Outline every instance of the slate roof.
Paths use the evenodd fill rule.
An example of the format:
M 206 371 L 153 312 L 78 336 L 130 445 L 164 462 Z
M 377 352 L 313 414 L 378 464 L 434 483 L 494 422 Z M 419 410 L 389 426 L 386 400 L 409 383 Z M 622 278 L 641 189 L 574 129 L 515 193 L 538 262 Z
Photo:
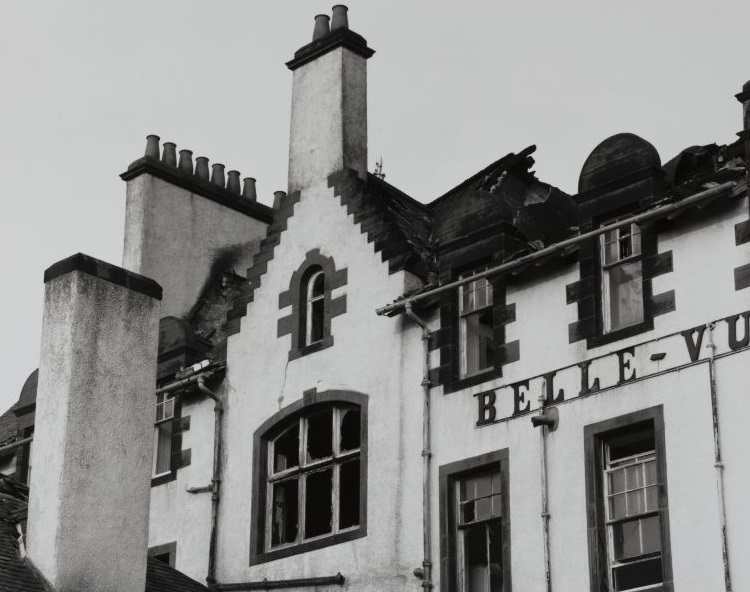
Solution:
M 25 533 L 29 488 L 8 476 L 0 475 L 0 591 L 5 592 L 47 592 L 42 580 L 28 563 L 21 558 L 16 524 L 20 523 Z M 145 592 L 207 592 L 208 588 L 156 559 L 148 557 Z

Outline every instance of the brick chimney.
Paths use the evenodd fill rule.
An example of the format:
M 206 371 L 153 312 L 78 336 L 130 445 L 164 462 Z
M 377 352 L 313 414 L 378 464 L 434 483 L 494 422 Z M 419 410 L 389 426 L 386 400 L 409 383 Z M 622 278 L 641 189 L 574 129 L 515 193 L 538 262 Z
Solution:
M 154 281 L 79 253 L 54 265 L 45 271 L 45 300 L 36 413 L 28 521 L 28 557 L 55 592 L 143 592 L 145 587 L 151 464 L 152 458 L 155 379 L 161 287 Z
M 287 65 L 293 72 L 293 80 L 288 188 L 289 192 L 305 189 L 315 184 L 325 182 L 330 174 L 347 169 L 355 169 L 363 179 L 367 171 L 367 95 L 366 60 L 373 55 L 364 38 L 349 29 L 346 6 L 338 5 L 333 7 L 333 20 L 326 15 L 316 15 L 312 42 L 299 49 Z

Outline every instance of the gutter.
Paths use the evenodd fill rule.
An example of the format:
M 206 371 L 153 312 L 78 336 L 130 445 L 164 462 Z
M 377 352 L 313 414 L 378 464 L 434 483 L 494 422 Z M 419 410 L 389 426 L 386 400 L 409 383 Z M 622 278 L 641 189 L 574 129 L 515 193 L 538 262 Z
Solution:
M 33 436 L 31 436 L 26 438 L 13 442 L 4 446 L 0 447 L 0 454 L 14 449 L 24 445 L 33 441 Z
M 697 203 L 717 197 L 735 187 L 738 183 L 730 181 L 708 189 L 676 202 L 657 207 L 653 209 L 598 228 L 593 230 L 559 242 L 519 258 L 507 261 L 499 265 L 475 274 L 412 296 L 403 298 L 376 310 L 376 314 L 390 316 L 405 311 L 406 307 L 441 293 L 452 290 L 473 281 L 506 272 L 512 271 L 526 265 L 554 255 L 564 255 L 567 248 L 599 236 L 607 232 L 635 223 L 639 223 L 667 216 L 685 209 Z

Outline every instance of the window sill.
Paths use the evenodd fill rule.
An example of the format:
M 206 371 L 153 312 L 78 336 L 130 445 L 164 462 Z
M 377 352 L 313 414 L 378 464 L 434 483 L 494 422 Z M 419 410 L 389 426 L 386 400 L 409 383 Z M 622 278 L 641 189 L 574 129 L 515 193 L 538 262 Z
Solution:
M 292 349 L 289 353 L 289 361 L 303 357 L 330 347 L 333 345 L 333 335 L 328 335 L 321 340 L 312 344 L 303 347 L 298 349 Z
M 151 482 L 151 488 L 176 480 L 176 471 L 170 472 L 155 476 L 152 477 Z
M 499 368 L 492 368 L 480 373 L 447 381 L 443 383 L 443 394 L 448 394 L 467 388 L 484 383 L 497 378 L 502 377 L 502 370 Z
M 640 323 L 598 335 L 594 337 L 590 337 L 587 341 L 587 350 L 612 343 L 637 335 L 644 333 L 653 329 L 653 319 L 646 319 Z
M 251 566 L 260 564 L 295 555 L 354 540 L 366 536 L 366 528 L 362 526 L 355 529 L 345 531 L 334 535 L 318 538 L 294 545 L 274 549 L 257 555 L 251 556 L 250 561 Z

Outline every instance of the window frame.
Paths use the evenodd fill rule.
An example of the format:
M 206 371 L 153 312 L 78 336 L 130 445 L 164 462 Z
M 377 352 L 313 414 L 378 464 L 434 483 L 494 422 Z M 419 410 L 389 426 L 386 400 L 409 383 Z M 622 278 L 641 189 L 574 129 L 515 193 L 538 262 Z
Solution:
M 290 309 L 288 314 L 277 320 L 277 337 L 291 335 L 291 345 L 288 355 L 289 362 L 333 346 L 332 319 L 347 312 L 347 294 L 339 292 L 334 298 L 333 292 L 347 286 L 348 268 L 337 269 L 333 259 L 320 253 L 320 249 L 314 249 L 306 253 L 305 259 L 298 269 L 291 274 L 289 289 L 279 294 L 279 310 Z M 322 272 L 324 290 L 322 298 L 322 338 L 313 342 L 309 341 L 308 318 L 308 294 L 311 279 L 318 276 L 318 272 Z
M 440 524 L 440 592 L 461 592 L 458 561 L 460 554 L 458 548 L 460 538 L 457 512 L 458 498 L 457 493 L 458 485 L 462 479 L 494 470 L 499 471 L 501 487 L 501 501 L 502 515 L 500 521 L 502 536 L 503 588 L 504 592 L 512 592 L 511 573 L 511 541 L 509 471 L 509 457 L 507 448 L 439 466 Z
M 671 555 L 670 550 L 669 519 L 663 407 L 660 405 L 589 425 L 584 427 L 584 442 L 590 585 L 591 592 L 610 592 L 614 590 L 611 579 L 613 561 L 608 509 L 606 505 L 607 488 L 605 476 L 607 469 L 607 443 L 620 436 L 647 428 L 653 430 L 658 492 L 657 497 L 657 509 L 647 515 L 658 515 L 660 519 L 662 582 L 648 587 L 630 588 L 634 592 L 642 590 L 646 592 L 673 592 Z
M 326 296 L 331 291 L 326 288 L 326 272 L 318 265 L 310 267 L 306 270 L 302 284 L 302 292 L 300 296 L 300 303 L 301 321 L 299 350 L 305 350 L 323 342 L 330 331 L 330 323 L 326 318 Z M 313 341 L 312 336 L 315 314 L 319 314 L 322 335 Z M 321 276 L 323 281 L 323 292 L 316 296 L 312 294 L 316 281 Z M 315 311 L 314 305 L 321 302 L 322 309 Z
M 304 393 L 302 398 L 286 407 L 268 419 L 255 431 L 253 441 L 253 484 L 251 506 L 250 566 L 360 538 L 367 535 L 367 396 L 357 392 L 335 390 L 318 392 L 313 389 Z M 272 483 L 277 482 L 297 472 L 301 484 L 304 475 L 316 472 L 323 466 L 341 466 L 353 458 L 359 458 L 359 524 L 327 534 L 307 539 L 302 538 L 304 513 L 299 513 L 297 541 L 270 547 L 271 525 L 269 510 L 273 492 Z M 310 416 L 321 410 L 335 407 L 358 407 L 360 414 L 360 447 L 358 452 L 351 451 L 338 455 L 338 461 L 333 458 L 336 454 L 335 446 L 330 460 L 314 461 L 307 467 L 294 467 L 271 475 L 269 468 L 273 460 L 273 441 L 297 421 L 302 426 Z M 298 508 L 306 505 L 301 492 L 298 496 Z M 304 434 L 299 432 L 300 451 L 304 445 Z M 338 516 L 334 515 L 334 525 L 338 520 Z
M 457 291 L 458 341 L 458 372 L 459 380 L 472 379 L 492 372 L 495 368 L 494 350 L 496 337 L 494 333 L 495 326 L 493 309 L 494 305 L 494 287 L 491 279 L 486 277 L 470 281 L 460 286 Z M 490 347 L 491 352 L 488 366 L 471 373 L 468 370 L 468 321 L 469 317 L 486 315 L 492 316 L 490 328 L 493 334 L 491 338 Z M 471 292 L 475 293 L 480 290 L 484 291 L 485 305 L 465 312 L 464 307 L 465 296 L 469 286 L 474 287 Z M 470 272 L 459 274 L 459 279 L 465 279 L 489 268 L 486 264 L 485 266 L 475 268 Z M 480 282 L 484 285 L 478 286 Z
M 599 236 L 599 283 L 600 303 L 599 301 L 602 334 L 606 336 L 619 333 L 635 327 L 643 326 L 646 320 L 643 268 L 642 228 L 638 224 L 633 223 L 628 226 L 615 229 L 604 233 Z M 632 263 L 638 263 L 640 274 L 640 308 L 641 318 L 635 322 L 615 328 L 612 327 L 612 301 L 613 295 L 610 288 L 612 272 Z M 608 235 L 614 233 L 616 243 L 620 246 L 623 239 L 621 232 L 625 228 L 629 228 L 630 246 L 631 253 L 623 255 L 618 247 L 618 253 L 613 261 L 607 261 L 607 245 L 614 241 L 607 241 Z
M 151 475 L 152 479 L 159 479 L 172 473 L 173 469 L 173 464 L 171 459 L 173 452 L 173 446 L 175 422 L 177 415 L 177 396 L 174 392 L 156 393 L 156 417 L 158 418 L 159 409 L 162 405 L 162 418 L 154 420 L 154 442 L 152 460 L 152 470 Z M 169 460 L 168 470 L 157 472 L 157 464 L 159 455 L 160 433 L 161 426 L 170 424 L 168 444 L 169 450 L 167 457 Z M 171 402 L 171 414 L 167 417 L 166 411 L 168 402 Z

